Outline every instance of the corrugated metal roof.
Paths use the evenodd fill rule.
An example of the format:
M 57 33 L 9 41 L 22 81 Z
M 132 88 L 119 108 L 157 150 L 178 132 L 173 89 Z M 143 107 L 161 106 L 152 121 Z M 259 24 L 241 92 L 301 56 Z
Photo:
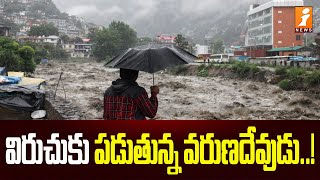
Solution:
M 275 48 L 267 51 L 270 52 L 276 52 L 291 51 L 295 51 L 299 50 L 303 48 L 302 46 L 297 46 L 293 47 L 289 47 Z

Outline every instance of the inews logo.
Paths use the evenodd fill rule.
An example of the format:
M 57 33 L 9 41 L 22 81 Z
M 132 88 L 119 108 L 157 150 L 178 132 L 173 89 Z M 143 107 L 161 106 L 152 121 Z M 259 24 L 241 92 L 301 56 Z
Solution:
M 313 7 L 295 7 L 295 32 L 298 33 L 312 33 L 313 31 Z

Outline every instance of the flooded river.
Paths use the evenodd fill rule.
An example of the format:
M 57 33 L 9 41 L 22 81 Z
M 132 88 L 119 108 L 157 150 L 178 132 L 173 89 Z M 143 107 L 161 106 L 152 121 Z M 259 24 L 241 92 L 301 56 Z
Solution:
M 204 120 L 212 120 L 216 119 L 229 120 L 279 120 L 286 119 L 301 120 L 320 119 L 320 100 L 303 92 L 295 91 L 286 92 L 273 85 L 248 81 L 243 81 L 232 79 L 226 79 L 218 77 L 201 78 L 192 76 L 188 77 L 165 74 L 160 74 L 155 75 L 156 84 L 160 86 L 161 92 L 159 96 L 159 109 L 157 119 Z M 63 81 L 67 95 L 67 99 L 80 108 L 86 115 L 88 119 L 101 119 L 103 111 L 103 96 L 104 92 L 119 75 L 117 70 L 104 68 L 102 63 L 53 63 L 49 66 L 38 66 L 36 73 L 36 77 L 47 79 L 48 84 L 47 89 L 54 90 L 59 78 L 60 72 L 64 72 Z M 145 73 L 141 73 L 137 82 L 149 92 L 149 88 L 152 84 L 152 75 Z M 64 93 L 61 85 L 58 91 L 58 95 L 64 98 Z

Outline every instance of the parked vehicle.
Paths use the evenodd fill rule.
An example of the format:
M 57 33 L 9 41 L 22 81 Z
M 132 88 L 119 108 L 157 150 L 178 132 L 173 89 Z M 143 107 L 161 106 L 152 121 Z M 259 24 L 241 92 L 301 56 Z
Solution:
M 211 62 L 220 63 L 229 63 L 230 61 L 229 56 L 225 54 L 214 54 L 216 55 L 212 55 L 210 56 L 210 60 Z

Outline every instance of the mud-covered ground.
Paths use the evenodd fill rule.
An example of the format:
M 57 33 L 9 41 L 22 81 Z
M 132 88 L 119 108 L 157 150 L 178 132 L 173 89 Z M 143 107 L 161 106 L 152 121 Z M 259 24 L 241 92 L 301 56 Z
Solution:
M 224 120 L 280 120 L 284 119 L 305 120 L 315 120 L 320 119 L 320 99 L 316 95 L 312 95 L 305 92 L 294 91 L 286 92 L 273 85 L 262 83 L 217 77 L 204 78 L 192 76 L 176 76 L 163 73 L 155 74 L 156 84 L 160 86 L 161 92 L 159 96 L 159 110 L 156 119 L 167 119 L 194 120 L 198 119 L 209 120 L 219 119 Z M 104 92 L 119 75 L 117 70 L 105 68 L 102 63 L 98 63 L 93 62 L 74 62 L 64 63 L 52 62 L 46 66 L 39 65 L 36 70 L 35 76 L 46 79 L 48 84 L 47 89 L 54 90 L 59 78 L 60 73 L 64 72 L 62 80 L 68 99 L 82 110 L 86 115 L 86 119 L 102 119 L 103 107 L 103 96 Z M 137 82 L 149 92 L 149 88 L 152 84 L 152 74 L 141 73 Z M 57 92 L 58 96 L 64 97 L 64 92 L 61 83 Z

